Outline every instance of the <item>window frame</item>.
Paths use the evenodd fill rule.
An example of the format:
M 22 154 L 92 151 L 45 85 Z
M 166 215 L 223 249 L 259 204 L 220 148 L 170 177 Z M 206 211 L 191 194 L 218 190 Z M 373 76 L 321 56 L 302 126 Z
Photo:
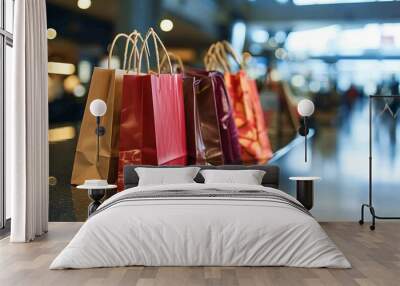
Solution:
M 6 0 L 0 0 L 0 11 L 1 15 L 0 28 L 0 116 L 1 120 L 0 125 L 0 230 L 1 230 L 0 234 L 8 229 L 10 224 L 6 217 L 6 200 L 5 177 L 5 125 L 6 127 L 5 118 L 5 101 L 6 83 L 5 79 L 6 73 L 6 58 L 10 56 L 6 54 L 7 46 L 13 48 L 13 34 L 6 30 Z M 15 8 L 15 0 L 7 0 L 12 2 L 12 4 Z M 14 14 L 15 13 L 15 9 L 13 9 Z

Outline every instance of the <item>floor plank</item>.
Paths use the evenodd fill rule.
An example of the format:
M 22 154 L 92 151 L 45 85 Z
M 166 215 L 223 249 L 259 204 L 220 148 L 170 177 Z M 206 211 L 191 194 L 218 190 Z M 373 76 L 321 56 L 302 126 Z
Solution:
M 320 223 L 331 238 L 345 254 L 352 264 L 353 268 L 348 270 L 338 269 L 314 269 L 278 267 L 129 267 L 76 270 L 64 270 L 52 271 L 48 270 L 50 263 L 79 229 L 82 223 L 50 223 L 50 229 L 49 233 L 29 244 L 10 244 L 7 238 L 0 241 L 0 285 L 5 286 L 30 285 L 55 285 L 59 286 L 84 285 L 125 285 L 148 286 L 179 286 L 183 285 L 204 286 L 215 286 L 219 285 L 236 286 L 296 285 L 313 286 L 325 285 L 384 286 L 398 285 L 398 273 L 400 273 L 400 222 L 379 222 L 376 231 L 372 232 L 368 229 L 368 225 L 360 226 L 356 223 L 346 222 Z

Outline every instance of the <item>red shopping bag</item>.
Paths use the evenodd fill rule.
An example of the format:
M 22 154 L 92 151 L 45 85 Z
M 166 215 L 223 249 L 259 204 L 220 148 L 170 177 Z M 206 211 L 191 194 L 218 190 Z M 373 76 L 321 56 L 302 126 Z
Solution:
M 145 39 L 142 47 L 138 70 L 140 71 L 141 60 L 146 43 L 151 35 L 154 39 L 157 59 L 158 73 L 140 74 L 134 75 L 126 74 L 123 79 L 123 83 L 119 151 L 118 190 L 123 190 L 123 169 L 126 164 L 172 165 L 185 165 L 187 160 L 186 139 L 184 106 L 182 84 L 182 75 L 172 73 L 172 66 L 170 74 L 161 74 L 160 71 L 157 40 L 167 54 L 165 48 L 158 36 L 151 28 Z

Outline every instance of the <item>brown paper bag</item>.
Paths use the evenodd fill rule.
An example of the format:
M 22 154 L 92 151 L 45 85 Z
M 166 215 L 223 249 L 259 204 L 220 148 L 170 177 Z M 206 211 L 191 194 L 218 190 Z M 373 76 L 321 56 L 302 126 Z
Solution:
M 114 39 L 111 46 L 109 54 L 108 69 L 96 67 L 93 72 L 81 127 L 75 157 L 71 181 L 72 185 L 82 184 L 86 179 L 104 179 L 111 183 L 115 183 L 117 179 L 119 146 L 118 145 L 119 137 L 120 115 L 122 92 L 122 82 L 125 71 L 126 58 L 128 43 L 133 43 L 131 37 L 125 34 L 118 34 Z M 96 132 L 96 119 L 90 112 L 90 103 L 96 99 L 102 99 L 107 105 L 107 112 L 101 119 L 101 126 L 105 126 L 105 134 L 100 137 L 99 152 L 99 159 L 97 162 L 97 149 L 96 145 L 97 141 Z M 122 38 L 126 38 L 127 42 L 125 46 L 125 53 L 124 66 L 122 70 L 114 69 L 109 68 L 114 47 L 117 41 Z

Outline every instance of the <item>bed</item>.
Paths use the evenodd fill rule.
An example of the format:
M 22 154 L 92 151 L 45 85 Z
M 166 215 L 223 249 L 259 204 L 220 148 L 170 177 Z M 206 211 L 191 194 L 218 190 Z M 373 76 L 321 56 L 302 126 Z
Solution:
M 196 183 L 144 186 L 138 186 L 139 178 L 135 170 L 139 166 L 126 166 L 124 172 L 125 190 L 107 199 L 85 223 L 72 240 L 50 265 L 50 269 L 109 267 L 141 265 L 148 266 L 272 266 L 350 268 L 350 264 L 343 254 L 330 239 L 318 223 L 306 209 L 291 196 L 279 190 L 279 168 L 275 166 L 200 166 L 201 169 L 217 169 L 234 170 L 255 169 L 265 171 L 260 185 L 205 183 L 200 172 L 195 178 Z

